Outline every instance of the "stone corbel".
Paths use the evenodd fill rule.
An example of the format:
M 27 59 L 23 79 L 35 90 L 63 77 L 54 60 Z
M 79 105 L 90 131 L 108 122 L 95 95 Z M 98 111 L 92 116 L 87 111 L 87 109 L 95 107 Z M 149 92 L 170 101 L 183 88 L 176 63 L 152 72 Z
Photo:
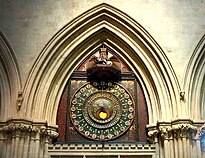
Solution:
M 185 93 L 186 92 L 182 91 L 180 93 L 180 101 L 184 101 L 185 99 Z
M 21 91 L 18 92 L 17 105 L 17 110 L 19 111 L 21 107 L 23 100 L 23 92 Z

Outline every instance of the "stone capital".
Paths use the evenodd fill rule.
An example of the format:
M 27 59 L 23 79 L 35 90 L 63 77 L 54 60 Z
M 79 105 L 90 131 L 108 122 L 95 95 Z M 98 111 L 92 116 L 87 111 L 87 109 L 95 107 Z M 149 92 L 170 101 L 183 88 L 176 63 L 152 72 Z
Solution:
M 58 137 L 59 134 L 56 131 L 56 127 L 48 126 L 46 122 L 33 122 L 28 120 L 20 119 L 11 119 L 6 122 L 2 123 L 0 123 L 0 133 L 2 133 L 5 135 L 12 135 L 12 137 L 16 137 L 25 136 L 26 134 L 29 135 L 34 139 L 38 136 L 43 137 L 49 137 L 49 139 L 53 139 Z
M 197 127 L 190 124 L 189 124 L 183 123 L 185 124 L 180 124 L 174 125 L 172 126 L 175 137 L 179 138 L 180 137 L 185 137 L 192 138 L 195 133 L 197 129 Z
M 200 140 L 201 138 L 205 133 L 205 124 L 203 125 L 199 128 L 198 129 L 194 138 L 196 140 Z
M 163 141 L 164 140 L 168 139 L 169 140 L 175 138 L 184 138 L 182 137 L 190 138 L 190 139 L 195 137 L 196 133 L 197 133 L 196 139 L 201 139 L 199 137 L 204 134 L 205 129 L 205 125 L 203 126 L 197 131 L 197 125 L 192 121 L 188 119 L 184 119 L 182 120 L 176 120 L 169 122 L 162 121 L 157 123 L 155 126 L 147 126 L 148 132 L 148 136 L 150 141 L 154 142 L 156 138 L 161 137 Z

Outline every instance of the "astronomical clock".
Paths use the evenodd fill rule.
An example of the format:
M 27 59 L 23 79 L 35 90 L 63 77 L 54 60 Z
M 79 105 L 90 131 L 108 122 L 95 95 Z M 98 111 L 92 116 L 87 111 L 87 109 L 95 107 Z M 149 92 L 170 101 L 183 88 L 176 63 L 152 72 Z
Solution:
M 123 63 L 108 46 L 103 45 L 94 51 L 95 52 L 81 64 L 79 66 L 73 74 L 68 82 L 63 95 L 62 96 L 58 111 L 57 124 L 58 122 L 60 136 L 58 139 L 59 142 L 104 142 L 108 141 L 119 142 L 127 142 L 146 141 L 146 135 L 145 126 L 147 123 L 147 112 L 144 97 L 136 78 L 126 64 Z
M 70 114 L 70 118 L 74 127 L 77 131 L 88 139 L 104 141 L 105 140 L 111 140 L 119 137 L 129 129 L 133 121 L 134 113 L 135 106 L 132 98 L 128 91 L 124 87 L 117 83 L 107 82 L 109 83 L 102 82 L 98 83 L 94 82 L 92 83 L 87 83 L 77 90 L 73 97 L 71 101 Z M 104 90 L 98 89 L 97 85 L 98 86 L 106 86 L 108 87 Z

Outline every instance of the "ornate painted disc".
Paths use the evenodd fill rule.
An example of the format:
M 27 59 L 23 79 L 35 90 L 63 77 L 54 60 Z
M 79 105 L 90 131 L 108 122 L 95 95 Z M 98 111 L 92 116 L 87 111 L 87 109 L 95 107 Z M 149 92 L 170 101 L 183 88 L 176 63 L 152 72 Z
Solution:
M 90 139 L 102 141 L 107 140 L 111 140 L 116 138 L 120 136 L 127 131 L 132 123 L 134 115 L 134 104 L 130 94 L 129 94 L 125 88 L 123 88 L 120 84 L 114 83 L 99 83 L 94 82 L 93 84 L 88 83 L 83 86 L 78 90 L 76 92 L 73 97 L 71 101 L 71 113 L 70 117 L 72 122 L 74 126 L 81 134 Z M 99 90 L 99 86 L 106 86 L 107 88 L 103 90 Z

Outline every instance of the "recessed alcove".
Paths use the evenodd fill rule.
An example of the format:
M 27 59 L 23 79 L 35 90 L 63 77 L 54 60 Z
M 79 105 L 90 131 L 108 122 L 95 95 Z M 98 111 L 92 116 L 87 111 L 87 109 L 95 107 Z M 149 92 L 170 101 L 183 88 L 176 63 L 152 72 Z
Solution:
M 102 44 L 96 49 L 81 63 L 79 65 L 73 73 L 67 83 L 61 98 L 58 110 L 57 119 L 58 131 L 60 135 L 56 143 L 95 143 L 99 144 L 108 142 L 111 143 L 132 143 L 147 142 L 146 126 L 148 123 L 148 113 L 145 98 L 140 84 L 137 78 L 126 63 L 117 55 L 120 52 L 116 52 L 106 45 Z M 85 119 L 84 123 L 80 126 L 88 126 L 89 130 L 84 132 L 80 131 L 84 129 L 78 127 L 82 119 Z M 103 120 L 97 116 L 103 111 L 106 116 Z M 102 57 L 101 50 L 106 51 L 106 56 Z M 100 135 L 98 139 L 98 132 L 103 132 L 105 133 Z M 82 112 L 82 116 L 77 119 L 71 117 L 78 117 Z M 82 109 L 77 112 L 75 110 L 81 108 L 82 103 Z M 99 74 L 103 71 L 103 77 Z M 125 131 L 120 132 L 120 128 L 122 131 L 125 127 Z M 88 112 L 83 112 L 88 108 Z M 80 99 L 84 100 L 81 103 Z M 116 78 L 113 81 L 112 78 Z M 84 93 L 87 96 L 83 96 Z M 111 115 L 108 118 L 107 115 Z M 119 131 L 119 133 L 115 132 Z

